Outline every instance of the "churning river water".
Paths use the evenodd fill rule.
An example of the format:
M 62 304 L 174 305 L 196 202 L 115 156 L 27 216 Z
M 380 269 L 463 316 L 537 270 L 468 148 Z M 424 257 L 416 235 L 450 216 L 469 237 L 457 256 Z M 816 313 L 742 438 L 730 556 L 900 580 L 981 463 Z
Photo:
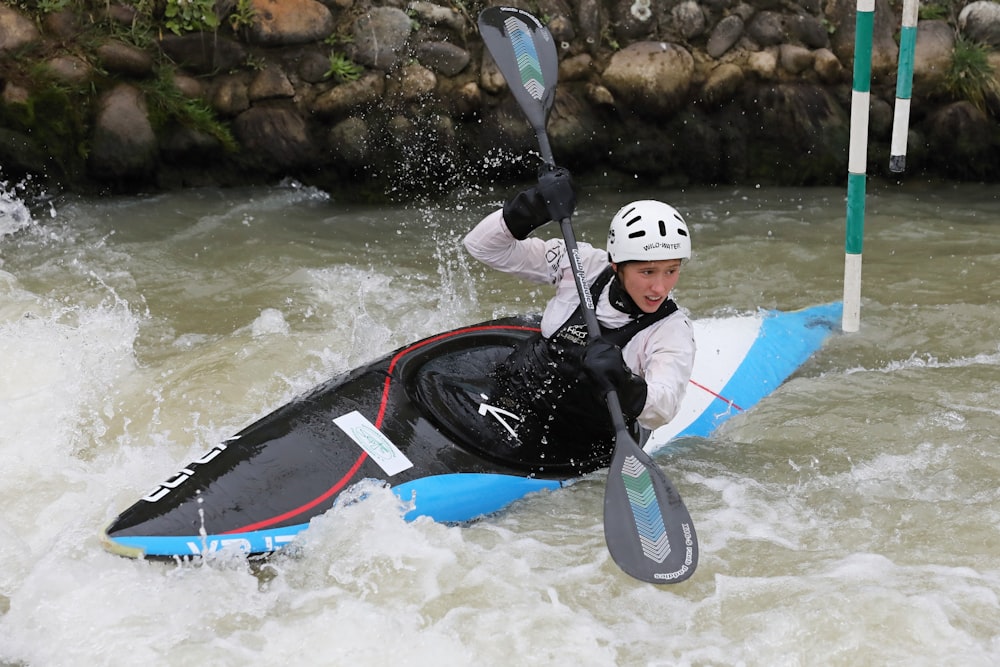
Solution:
M 118 513 L 214 444 L 327 378 L 427 335 L 502 315 L 539 310 L 549 292 L 486 269 L 464 255 L 461 236 L 510 192 L 480 188 L 425 205 L 361 206 L 292 182 L 268 188 L 188 191 L 151 196 L 23 201 L 9 185 L 0 202 L 0 665 L 200 665 L 633 666 L 988 666 L 1000 664 L 1000 193 L 996 185 L 868 184 L 860 332 L 838 333 L 788 381 L 753 409 L 734 417 L 709 439 L 684 439 L 659 452 L 656 459 L 683 494 L 702 543 L 697 574 L 680 585 L 658 587 L 629 579 L 609 558 L 602 533 L 603 472 L 556 492 L 537 494 L 467 527 L 404 521 L 391 493 L 372 489 L 366 501 L 332 510 L 300 536 L 300 548 L 253 568 L 240 558 L 162 564 L 105 553 L 98 534 Z M 674 296 L 693 318 L 751 313 L 759 307 L 789 310 L 842 299 L 846 189 L 718 188 L 651 191 L 583 188 L 575 222 L 579 240 L 600 244 L 613 211 L 630 199 L 658 196 L 680 208 L 692 227 L 695 251 Z

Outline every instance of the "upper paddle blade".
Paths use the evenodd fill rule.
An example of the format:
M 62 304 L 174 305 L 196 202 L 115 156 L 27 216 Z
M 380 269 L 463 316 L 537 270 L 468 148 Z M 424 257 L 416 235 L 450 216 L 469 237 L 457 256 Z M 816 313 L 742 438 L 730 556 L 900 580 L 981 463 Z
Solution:
M 558 61 L 554 40 L 548 29 L 529 13 L 515 8 L 505 7 L 490 7 L 480 13 L 478 21 L 480 32 L 485 44 L 533 128 L 537 131 L 544 128 L 553 103 L 557 83 Z
M 693 522 L 679 494 L 652 459 L 638 446 L 627 432 L 619 432 L 614 455 L 609 470 L 605 495 L 604 520 L 606 542 L 612 557 L 622 570 L 639 580 L 660 584 L 678 583 L 690 577 L 695 571 L 698 561 L 698 544 Z

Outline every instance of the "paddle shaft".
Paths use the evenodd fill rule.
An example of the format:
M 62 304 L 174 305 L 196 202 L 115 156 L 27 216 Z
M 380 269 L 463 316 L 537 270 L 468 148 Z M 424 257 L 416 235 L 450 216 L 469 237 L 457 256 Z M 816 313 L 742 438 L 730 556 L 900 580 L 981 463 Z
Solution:
M 576 287 L 583 306 L 582 310 L 590 339 L 595 340 L 601 336 L 601 330 L 596 314 L 596 307 L 585 281 L 585 273 L 572 225 L 571 219 L 567 217 L 560 222 L 560 227 L 575 280 Z M 621 437 L 622 431 L 631 441 L 632 439 L 628 433 L 618 395 L 616 390 L 610 388 L 605 395 L 613 425 L 617 433 L 616 444 Z

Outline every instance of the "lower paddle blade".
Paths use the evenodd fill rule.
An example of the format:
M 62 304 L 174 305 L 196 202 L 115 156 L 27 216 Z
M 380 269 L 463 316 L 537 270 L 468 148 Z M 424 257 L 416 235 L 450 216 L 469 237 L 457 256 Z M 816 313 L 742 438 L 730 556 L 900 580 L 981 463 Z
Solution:
M 555 95 L 558 70 L 558 60 L 554 40 L 549 30 L 528 12 L 509 7 L 490 7 L 480 13 L 478 21 L 480 32 L 485 44 L 530 123 L 535 129 L 544 128 Z
M 684 581 L 694 573 L 698 562 L 698 544 L 693 522 L 679 494 L 652 459 L 638 446 L 626 431 L 619 431 L 614 454 L 609 470 L 604 503 L 604 522 L 606 542 L 612 557 L 622 570 L 635 578 L 649 583 L 666 584 Z

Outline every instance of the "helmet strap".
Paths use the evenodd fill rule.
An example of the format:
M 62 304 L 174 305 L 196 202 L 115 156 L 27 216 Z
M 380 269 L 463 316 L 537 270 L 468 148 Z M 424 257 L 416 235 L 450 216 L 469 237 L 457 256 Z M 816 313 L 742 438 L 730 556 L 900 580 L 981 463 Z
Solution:
M 644 314 L 644 312 L 634 301 L 624 288 L 619 277 L 619 268 L 628 262 L 624 262 L 620 264 L 613 264 L 614 271 L 614 275 L 609 287 L 609 301 L 614 308 L 630 316 L 634 319 Z

